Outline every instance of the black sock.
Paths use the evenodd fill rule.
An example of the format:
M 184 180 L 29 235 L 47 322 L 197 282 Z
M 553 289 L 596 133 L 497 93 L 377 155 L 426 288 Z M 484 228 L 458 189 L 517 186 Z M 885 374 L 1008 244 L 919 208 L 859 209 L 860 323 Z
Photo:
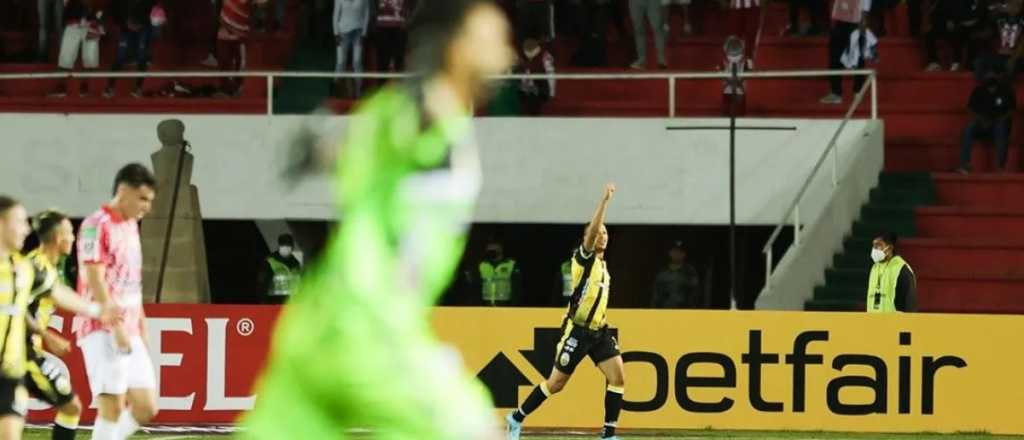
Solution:
M 534 389 L 520 408 L 511 415 L 516 421 L 521 423 L 525 418 L 528 415 L 538 408 L 546 399 L 550 394 L 547 390 L 546 383 L 543 383 L 534 388 Z
M 619 387 L 608 386 L 606 390 L 605 399 L 605 421 L 601 437 L 606 438 L 614 436 L 618 418 L 623 404 L 623 388 Z
M 74 440 L 76 435 L 76 430 L 65 427 L 58 424 L 55 424 L 52 431 L 52 440 Z

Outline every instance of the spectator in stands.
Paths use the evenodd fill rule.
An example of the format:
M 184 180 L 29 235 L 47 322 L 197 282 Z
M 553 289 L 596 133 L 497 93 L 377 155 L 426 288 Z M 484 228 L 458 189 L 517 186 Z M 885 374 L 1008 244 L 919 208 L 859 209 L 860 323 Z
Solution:
M 683 37 L 693 34 L 693 27 L 690 18 L 690 6 L 693 0 L 662 0 L 664 7 L 664 30 L 667 37 L 671 35 L 671 16 L 673 6 L 676 6 L 680 14 L 681 19 L 683 23 L 680 36 Z
M 523 41 L 528 38 L 537 39 L 543 41 L 549 41 L 554 38 L 553 23 L 553 5 L 551 0 L 516 0 L 516 31 L 519 41 Z
M 113 5 L 114 19 L 120 30 L 119 40 L 116 58 L 111 70 L 115 72 L 120 71 L 126 61 L 131 60 L 135 63 L 139 72 L 146 72 L 148 64 L 151 39 L 153 35 L 153 26 L 150 19 L 150 15 L 155 4 L 155 0 L 114 0 Z M 131 96 L 138 98 L 142 97 L 144 78 L 139 76 L 136 80 Z M 113 97 L 115 93 L 116 78 L 109 78 L 104 96 L 108 98 Z
M 400 72 L 404 70 L 405 55 L 407 40 L 406 22 L 412 9 L 412 0 L 377 0 L 376 17 L 376 24 L 374 28 L 374 43 L 376 50 L 377 70 L 385 72 L 392 71 Z
M 496 240 L 492 240 L 486 245 L 485 258 L 478 266 L 479 284 L 482 304 L 492 306 L 507 306 L 517 304 L 520 297 L 520 280 L 521 274 L 515 260 L 507 257 L 504 253 L 503 245 Z
M 912 312 L 917 311 L 916 290 L 916 277 L 911 267 L 902 257 L 897 254 L 897 235 L 890 233 L 885 233 L 873 239 L 870 257 L 874 263 L 870 271 L 866 304 L 866 312 L 873 313 Z
M 630 15 L 632 20 L 637 57 L 630 67 L 637 70 L 645 69 L 647 63 L 646 54 L 646 42 L 645 19 L 650 25 L 651 31 L 654 35 L 657 54 L 658 68 L 663 69 L 668 69 L 665 51 L 665 41 L 666 37 L 663 24 L 662 7 L 661 0 L 630 0 Z
M 551 78 L 546 80 L 522 79 L 519 86 L 519 94 L 523 111 L 528 115 L 535 116 L 540 114 L 542 105 L 555 96 L 555 79 Z M 531 38 L 524 41 L 520 63 L 517 69 L 517 73 L 526 74 L 555 74 L 554 58 L 548 51 L 543 48 L 537 40 Z
M 864 64 L 864 57 L 862 53 L 867 49 L 866 33 L 867 27 L 867 14 L 871 9 L 872 0 L 835 0 L 832 13 L 832 24 L 829 45 L 829 69 L 840 69 L 844 67 L 843 59 L 844 53 L 852 49 L 856 50 L 857 54 L 855 67 L 862 68 Z M 831 92 L 820 100 L 822 104 L 842 104 L 842 77 L 832 75 L 829 79 Z M 851 37 L 858 29 L 865 38 L 864 40 L 859 39 L 858 47 L 853 48 L 851 44 Z M 861 88 L 865 80 L 864 76 L 855 76 L 854 81 L 854 93 Z
M 826 0 L 789 0 L 788 11 L 789 9 L 789 26 L 787 30 L 787 35 L 792 36 L 815 36 L 824 33 L 823 21 L 825 20 L 825 14 Z M 807 9 L 809 17 L 809 26 L 806 30 L 802 29 L 800 22 L 800 9 Z
M 993 139 L 996 150 L 997 161 L 996 166 L 999 171 L 1005 171 L 1008 145 L 1010 135 L 1012 114 L 1016 107 L 1015 91 L 1004 76 L 994 71 L 990 71 L 982 84 L 977 85 L 970 97 L 968 104 L 968 109 L 972 116 L 972 120 L 963 131 L 959 173 L 968 174 L 971 169 L 971 156 L 974 140 L 980 137 Z
M 723 7 L 728 6 L 731 10 L 729 14 L 729 33 L 743 40 L 745 49 L 745 54 L 749 60 L 753 61 L 753 51 L 756 44 L 756 37 L 760 22 L 760 6 L 761 0 L 718 0 Z
M 999 14 L 993 23 L 996 36 L 996 47 L 994 51 L 978 59 L 975 66 L 975 71 L 978 78 L 986 78 L 989 71 L 1005 72 L 1012 76 L 1021 70 L 1024 66 L 1020 57 L 1024 45 L 1021 44 L 1021 40 L 1024 35 L 1024 15 L 1022 15 L 1022 0 L 1009 0 L 1006 4 L 1004 13 Z
M 41 62 L 46 62 L 49 57 L 49 35 L 52 29 L 57 35 L 57 41 L 62 41 L 62 32 L 64 28 L 64 15 L 65 0 L 37 0 L 39 28 L 37 51 L 37 59 Z
M 217 59 L 220 71 L 240 71 L 245 68 L 244 61 L 246 59 L 245 44 L 248 39 L 251 28 L 252 8 L 256 5 L 265 5 L 268 0 L 223 0 L 220 24 L 217 36 Z M 224 78 L 221 83 L 221 90 L 218 96 L 227 96 L 236 97 L 241 93 L 242 82 L 240 78 Z
M 265 296 L 263 300 L 263 304 L 284 304 L 289 299 L 298 283 L 302 269 L 302 265 L 295 255 L 295 240 L 290 234 L 283 234 L 278 237 L 278 250 L 266 258 L 266 263 L 261 268 L 259 275 L 260 285 L 264 287 Z
M 207 57 L 202 60 L 201 64 L 208 67 L 218 67 L 219 63 L 215 55 L 218 51 L 219 33 L 221 22 L 222 0 L 211 0 L 213 11 L 212 15 L 214 19 L 213 33 Z
M 686 261 L 687 254 L 681 241 L 675 241 L 669 252 L 670 261 L 667 267 L 656 276 L 650 307 L 661 309 L 700 308 L 705 306 L 698 275 L 696 269 Z
M 928 64 L 924 70 L 929 71 L 937 71 L 942 70 L 937 49 L 937 40 L 942 39 L 948 42 L 952 51 L 950 71 L 958 71 L 963 62 L 964 52 L 964 44 L 968 40 L 961 23 L 968 10 L 968 0 L 934 0 L 929 16 L 930 28 L 926 34 L 925 40 L 928 59 Z
M 572 57 L 572 64 L 579 66 L 592 67 L 605 66 L 607 62 L 607 51 L 609 18 L 613 7 L 612 0 L 572 0 L 573 5 L 574 25 L 574 32 L 579 42 L 575 52 Z
M 69 72 L 73 70 L 81 53 L 82 67 L 87 70 L 96 70 L 99 66 L 100 53 L 99 48 L 101 38 L 105 33 L 101 20 L 104 11 L 97 0 L 67 0 L 64 6 L 65 27 L 62 37 L 58 65 L 61 70 Z M 49 96 L 56 97 L 64 97 L 67 93 L 67 83 L 60 82 L 54 93 Z M 80 96 L 89 94 L 89 80 L 83 79 L 80 86 Z
M 371 8 L 368 0 L 334 0 L 333 21 L 333 30 L 336 42 L 336 73 L 344 72 L 347 68 L 349 54 L 351 53 L 352 71 L 357 74 L 363 72 L 363 42 L 369 29 Z M 360 96 L 362 80 L 357 77 L 354 82 L 354 88 L 350 96 L 356 98 Z

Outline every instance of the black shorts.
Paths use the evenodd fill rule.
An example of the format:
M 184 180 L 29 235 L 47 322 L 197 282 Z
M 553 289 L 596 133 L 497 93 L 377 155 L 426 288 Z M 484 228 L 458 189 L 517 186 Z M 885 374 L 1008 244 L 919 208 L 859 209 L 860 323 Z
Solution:
M 593 330 L 573 324 L 570 320 L 566 319 L 562 325 L 563 335 L 556 347 L 555 369 L 570 376 L 585 356 L 589 356 L 595 364 L 602 362 L 620 355 L 618 342 L 607 327 L 597 330 Z
M 30 396 L 55 407 L 59 407 L 73 400 L 75 396 L 68 373 L 56 360 L 53 355 L 40 353 L 33 350 L 29 353 L 29 359 L 24 382 Z
M 21 380 L 4 377 L 0 379 L 0 417 L 11 416 L 26 417 L 28 406 L 28 394 Z

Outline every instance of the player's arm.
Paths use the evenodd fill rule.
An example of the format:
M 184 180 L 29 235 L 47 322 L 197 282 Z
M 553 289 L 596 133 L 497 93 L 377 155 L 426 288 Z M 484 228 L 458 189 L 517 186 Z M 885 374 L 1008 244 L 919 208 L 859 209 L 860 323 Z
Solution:
M 110 293 L 107 289 L 105 281 L 105 266 L 102 264 L 88 263 L 83 265 L 85 266 L 85 276 L 88 287 L 99 304 L 105 308 L 116 306 L 111 299 Z M 124 330 L 120 324 L 115 322 L 111 326 L 111 332 L 119 349 L 123 351 L 130 351 L 130 343 Z
M 50 295 L 55 304 L 62 309 L 77 315 L 99 320 L 106 325 L 116 322 L 117 314 L 117 307 L 111 302 L 108 301 L 105 306 L 99 302 L 91 302 L 82 298 L 65 285 L 58 283 L 53 288 Z
M 589 253 L 594 252 L 598 236 L 600 232 L 600 227 L 604 224 L 607 207 L 616 189 L 614 183 L 609 183 L 605 185 L 604 193 L 585 232 L 583 244 L 583 249 Z

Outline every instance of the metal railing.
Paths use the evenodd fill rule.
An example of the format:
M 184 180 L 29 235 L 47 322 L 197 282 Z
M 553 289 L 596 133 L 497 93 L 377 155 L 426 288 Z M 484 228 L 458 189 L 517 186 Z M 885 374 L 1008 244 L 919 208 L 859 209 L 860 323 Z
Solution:
M 792 219 L 793 233 L 793 241 L 784 253 L 801 245 L 800 234 L 801 225 L 800 214 L 800 204 L 828 156 L 832 154 L 832 186 L 834 191 L 840 182 L 839 175 L 839 156 L 837 144 L 840 136 L 856 110 L 860 105 L 869 89 L 871 93 L 872 120 L 877 119 L 877 78 L 875 74 L 871 74 L 859 90 L 841 122 L 833 134 L 826 148 L 822 153 L 792 202 L 780 221 L 774 229 L 762 251 L 766 258 L 765 292 L 770 293 L 772 288 L 773 262 L 773 247 L 780 234 Z
M 372 72 L 358 73 L 246 71 L 236 72 L 208 71 L 189 71 L 169 72 L 64 72 L 42 73 L 0 73 L 0 81 L 9 80 L 92 78 L 170 78 L 177 79 L 200 78 L 265 78 L 267 86 L 267 115 L 273 114 L 275 96 L 274 83 L 275 78 L 332 79 L 397 79 L 413 76 L 407 73 L 376 73 Z M 624 73 L 620 74 L 600 73 L 591 73 L 521 74 L 496 76 L 496 79 L 508 80 L 525 79 L 544 80 L 548 79 L 563 80 L 666 80 L 668 85 L 667 102 L 667 117 L 676 117 L 676 82 L 682 80 L 705 79 L 726 79 L 730 77 L 730 72 L 660 72 L 658 73 Z M 740 79 L 787 79 L 835 76 L 850 77 L 867 76 L 871 85 L 871 119 L 877 119 L 877 96 L 875 71 L 867 69 L 851 70 L 838 70 L 762 71 L 739 72 Z

